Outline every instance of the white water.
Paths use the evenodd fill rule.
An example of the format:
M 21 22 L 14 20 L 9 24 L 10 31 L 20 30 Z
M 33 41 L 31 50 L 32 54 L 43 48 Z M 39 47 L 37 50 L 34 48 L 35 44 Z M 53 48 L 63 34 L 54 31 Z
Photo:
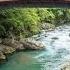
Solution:
M 44 69 L 42 70 L 60 70 L 60 65 L 65 62 L 70 61 L 70 35 L 69 37 L 70 31 L 70 26 L 65 25 L 63 26 L 58 27 L 53 31 L 51 31 L 46 33 L 45 31 L 40 35 L 39 40 L 44 43 L 44 45 L 47 47 L 45 49 L 46 51 L 39 54 L 34 57 L 35 58 L 39 60 L 39 62 L 44 62 L 45 61 L 44 65 L 43 63 L 43 67 Z

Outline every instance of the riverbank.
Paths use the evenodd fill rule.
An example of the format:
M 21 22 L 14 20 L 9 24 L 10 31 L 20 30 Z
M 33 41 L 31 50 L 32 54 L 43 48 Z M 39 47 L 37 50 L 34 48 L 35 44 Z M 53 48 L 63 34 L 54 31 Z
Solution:
M 8 38 L 1 39 L 0 42 L 0 63 L 3 63 L 4 60 L 5 62 L 7 58 L 11 56 L 7 56 L 13 54 L 15 53 L 13 52 L 16 52 L 28 50 L 41 50 L 45 48 L 45 47 L 41 41 L 38 41 L 39 37 L 39 33 L 38 35 L 33 35 L 33 36 L 29 38 L 25 38 L 20 40 L 19 41 Z M 48 27 L 47 24 L 45 28 L 44 26 L 42 26 L 46 29 L 40 31 L 43 33 L 44 32 L 48 33 L 46 32 L 54 31 L 54 30 L 59 28 L 60 30 L 62 26 L 55 28 L 48 28 L 48 31 L 46 27 L 47 27 Z M 51 38 L 54 39 L 58 37 L 53 37 L 55 38 Z M 45 36 L 46 37 L 47 37 L 46 33 Z M 40 34 L 41 34 L 41 33 L 40 32 Z M 35 39 L 36 38 L 38 39 Z
M 43 44 L 44 43 L 42 43 L 39 41 L 37 41 L 33 39 L 28 38 L 28 39 L 21 41 L 16 41 L 15 39 L 13 43 L 12 40 L 13 39 L 3 39 L 0 44 L 0 63 L 4 63 L 2 62 L 5 61 L 9 56 L 7 55 L 14 54 L 12 53 L 21 51 L 30 50 L 40 50 L 45 48 Z
M 6 56 L 12 54 L 15 52 L 23 51 L 28 50 L 41 50 L 45 48 L 45 47 L 41 41 L 38 41 L 38 38 L 36 41 L 35 37 L 39 38 L 39 34 L 36 35 L 34 35 L 28 38 L 23 38 L 18 41 L 18 39 L 14 40 L 15 39 L 8 38 L 0 39 L 0 63 L 3 63 L 4 60 L 5 62 L 7 58 L 11 56 Z M 42 23 L 42 30 L 39 31 L 41 31 L 40 34 L 43 32 L 47 32 L 52 31 L 56 28 L 53 26 L 52 28 L 52 23 L 50 26 L 48 23 L 44 23 L 43 25 Z M 44 24 L 45 24 L 45 25 L 44 26 Z M 45 36 L 46 38 L 46 35 Z

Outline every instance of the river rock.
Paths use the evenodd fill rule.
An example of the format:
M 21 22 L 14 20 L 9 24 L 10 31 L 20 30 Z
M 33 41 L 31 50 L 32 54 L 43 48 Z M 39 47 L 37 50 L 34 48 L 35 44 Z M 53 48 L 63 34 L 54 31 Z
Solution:
M 37 41 L 35 39 L 31 38 L 27 38 L 27 39 L 20 41 L 14 41 L 13 43 L 11 39 L 6 39 L 1 42 L 4 44 L 10 46 L 16 49 L 16 50 L 20 50 L 31 49 L 36 49 L 34 50 L 39 49 L 43 49 L 44 47 L 45 46 L 41 43 L 43 42 Z
M 6 45 L 0 44 L 0 51 L 1 51 L 5 54 L 10 54 L 14 52 L 15 52 L 15 48 L 11 47 Z
M 55 27 L 53 24 L 49 23 L 42 23 L 41 28 L 45 30 L 49 30 L 50 31 L 54 29 Z
M 23 45 L 23 44 L 18 41 L 14 40 L 14 42 L 12 42 L 12 39 L 5 39 L 1 42 L 5 45 L 7 45 L 12 47 L 19 51 L 22 50 L 24 50 L 25 49 Z
M 2 53 L 4 52 L 0 51 L 0 61 L 3 60 L 7 59 L 6 58 L 6 56 Z
M 6 54 L 13 54 L 11 53 L 15 52 L 15 48 L 10 47 L 6 47 L 3 49 L 3 53 Z
M 16 48 L 15 49 L 19 51 L 24 50 L 26 49 L 24 48 L 23 44 L 18 41 L 15 41 L 12 45 L 12 47 Z
M 51 39 L 57 40 L 58 38 L 59 37 L 54 37 Z
M 60 66 L 60 70 L 70 70 L 70 62 L 66 62 L 61 65 Z
M 35 50 L 44 49 L 44 46 L 42 42 L 31 39 L 27 39 L 26 41 L 21 41 L 21 42 L 26 49 L 30 49 L 33 50 L 31 49 Z
M 60 70 L 70 70 L 70 66 L 67 66 L 62 69 Z
M 11 53 L 15 52 L 15 48 L 13 48 L 9 46 L 1 44 L 0 45 L 0 63 L 4 63 L 6 60 L 8 54 L 13 54 Z

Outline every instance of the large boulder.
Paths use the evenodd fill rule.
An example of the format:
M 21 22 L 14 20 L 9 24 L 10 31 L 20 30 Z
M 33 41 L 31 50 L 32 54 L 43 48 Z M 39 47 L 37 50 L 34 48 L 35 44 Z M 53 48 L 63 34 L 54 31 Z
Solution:
M 13 41 L 9 39 L 5 39 L 1 42 L 5 45 L 7 45 L 12 47 L 16 49 L 16 50 L 20 50 L 31 49 L 37 50 L 38 49 L 43 49 L 44 47 L 43 43 L 39 41 L 35 41 L 37 40 L 31 38 L 27 38 L 27 39 L 21 41 L 17 41 L 11 42 Z
M 25 49 L 23 45 L 24 44 L 22 44 L 18 41 L 14 40 L 14 42 L 12 42 L 12 39 L 5 39 L 1 42 L 5 45 L 7 45 L 14 48 L 19 51 L 22 50 L 24 50 Z
M 24 50 L 26 49 L 24 48 L 23 44 L 18 41 L 15 41 L 12 45 L 12 47 L 16 48 L 15 49 L 19 51 Z
M 42 42 L 38 41 L 28 38 L 27 40 L 23 41 L 21 41 L 21 42 L 26 49 L 37 50 L 44 49 L 44 46 Z

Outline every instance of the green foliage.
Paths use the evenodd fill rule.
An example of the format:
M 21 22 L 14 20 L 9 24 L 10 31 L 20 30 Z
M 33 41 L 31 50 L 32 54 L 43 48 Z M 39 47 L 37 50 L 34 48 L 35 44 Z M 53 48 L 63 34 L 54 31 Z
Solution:
M 22 35 L 24 37 L 28 37 L 40 32 L 41 27 L 42 23 L 45 23 L 53 28 L 53 26 L 63 25 L 61 24 L 69 23 L 70 21 L 70 9 L 63 9 L 57 8 L 59 9 L 53 8 L 7 8 L 5 9 L 0 9 L 0 37 L 9 37 L 10 33 L 11 34 L 15 36 L 19 36 Z M 51 25 L 52 23 L 52 27 Z
M 40 18 L 41 22 L 51 22 L 51 19 L 52 21 L 55 17 L 55 16 L 52 10 L 47 8 L 38 8 L 38 14 Z
M 4 37 L 5 33 L 6 32 L 4 27 L 1 25 L 0 26 L 0 37 Z
M 24 37 L 26 37 L 30 36 L 39 32 L 39 28 L 38 24 L 39 20 L 38 14 L 36 13 L 37 11 L 34 7 L 33 9 L 25 8 L 14 8 L 12 9 L 1 9 L 0 12 L 0 25 L 4 27 L 7 35 L 8 35 L 8 33 L 10 30 L 13 34 L 14 35 L 20 36 L 21 33 Z

